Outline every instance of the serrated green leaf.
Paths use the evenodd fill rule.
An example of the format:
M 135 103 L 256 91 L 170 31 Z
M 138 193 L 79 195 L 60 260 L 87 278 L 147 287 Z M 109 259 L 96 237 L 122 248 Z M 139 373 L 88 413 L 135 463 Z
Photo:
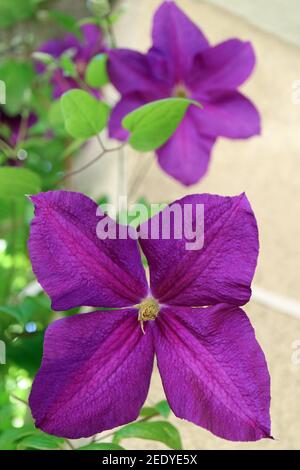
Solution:
M 75 138 L 89 138 L 100 133 L 106 125 L 110 109 L 108 105 L 98 100 L 85 91 L 81 90 L 70 90 L 62 96 L 61 101 L 62 111 L 67 131 Z
M 109 78 L 107 72 L 107 54 L 99 54 L 93 58 L 88 65 L 85 75 L 85 80 L 88 85 L 93 88 L 99 88 L 103 86 L 109 82 Z
M 30 170 L 25 168 L 7 167 L 0 167 L 0 197 L 4 199 L 8 199 L 13 200 L 23 198 L 27 195 L 36 194 L 41 190 L 41 181 L 39 176 L 35 173 Z
M 86 451 L 93 450 L 125 450 L 125 449 L 117 444 L 109 443 L 92 443 L 87 445 L 76 449 L 77 450 L 82 450 Z
M 182 98 L 169 98 L 149 103 L 133 111 L 123 118 L 122 126 L 130 132 L 129 142 L 134 149 L 144 152 L 150 151 L 161 147 L 174 133 L 184 117 L 187 110 L 190 105 L 194 105 L 201 108 L 201 104 L 193 100 Z
M 138 422 L 130 424 L 125 426 L 115 433 L 113 440 L 114 443 L 118 444 L 122 439 L 133 438 L 139 438 L 148 440 L 152 440 L 161 442 L 172 449 L 178 450 L 182 448 L 181 439 L 178 430 L 171 424 L 165 421 L 155 421 L 153 422 Z

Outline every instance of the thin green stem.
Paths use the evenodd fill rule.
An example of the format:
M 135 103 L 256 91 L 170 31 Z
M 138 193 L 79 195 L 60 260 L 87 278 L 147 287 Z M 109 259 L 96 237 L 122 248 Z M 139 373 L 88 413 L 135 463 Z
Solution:
M 84 171 L 90 167 L 102 158 L 105 154 L 118 151 L 119 150 L 125 145 L 123 144 L 119 146 L 114 148 L 108 149 L 106 148 L 92 160 L 78 169 L 71 172 L 65 174 L 57 183 L 58 184 L 73 176 L 77 175 Z
M 19 397 L 15 396 L 17 395 L 11 394 L 11 397 L 17 401 L 23 404 L 24 405 L 29 406 L 27 402 L 27 401 L 24 400 Z
M 12 157 L 14 156 L 14 152 L 13 148 L 2 139 L 0 137 L 0 150 L 2 150 L 6 158 Z
M 67 439 L 65 439 L 66 444 L 67 443 L 71 450 L 75 450 L 75 448 L 71 442 Z
M 151 169 L 154 164 L 155 160 L 153 157 L 150 157 L 146 165 L 143 165 L 138 171 L 138 172 L 133 181 L 130 185 L 129 196 L 129 198 L 131 198 L 137 193 L 139 189 L 146 179 Z
M 112 48 L 116 48 L 117 47 L 117 43 L 116 39 L 112 25 L 111 18 L 111 10 L 110 13 L 105 17 L 105 21 L 107 26 L 107 29 L 110 41 L 110 44 Z

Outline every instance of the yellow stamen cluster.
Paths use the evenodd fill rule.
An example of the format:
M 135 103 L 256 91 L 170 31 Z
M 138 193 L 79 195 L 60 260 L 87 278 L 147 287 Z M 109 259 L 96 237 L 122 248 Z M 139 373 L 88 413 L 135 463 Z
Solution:
M 139 306 L 138 320 L 141 322 L 141 327 L 144 334 L 144 328 L 143 323 L 144 321 L 155 320 L 159 312 L 159 306 L 158 302 L 154 299 L 152 298 L 148 298 L 143 301 Z
M 188 96 L 188 92 L 184 85 L 182 84 L 177 84 L 174 89 L 173 96 L 177 97 L 178 98 L 187 98 Z

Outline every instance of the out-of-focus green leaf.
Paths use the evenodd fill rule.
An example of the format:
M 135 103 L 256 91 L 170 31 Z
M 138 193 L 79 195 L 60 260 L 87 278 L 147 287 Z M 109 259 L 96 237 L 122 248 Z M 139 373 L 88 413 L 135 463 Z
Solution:
M 161 442 L 172 449 L 178 450 L 182 448 L 181 439 L 178 430 L 171 424 L 165 421 L 155 421 L 153 422 L 138 422 L 130 424 L 125 426 L 115 433 L 114 437 L 113 442 L 117 444 L 123 439 L 128 438 L 139 438 L 148 440 L 152 440 Z
M 63 159 L 65 159 L 75 154 L 77 154 L 78 150 L 81 148 L 84 143 L 84 139 L 77 139 L 73 141 L 68 145 L 63 154 Z
M 0 27 L 6 28 L 9 27 L 15 23 L 23 20 L 28 18 L 33 15 L 37 7 L 37 0 L 1 0 L 0 5 Z
M 55 63 L 55 58 L 51 55 L 47 53 L 38 51 L 36 51 L 32 53 L 32 58 L 44 64 L 45 65 L 49 65 Z
M 4 431 L 0 434 L 0 449 L 3 450 L 12 450 L 16 448 L 16 443 L 20 440 L 31 435 L 33 432 L 33 427 L 32 425 L 28 425 L 21 428 L 11 428 Z
M 0 198 L 9 199 L 13 200 L 23 198 L 27 195 L 36 194 L 41 190 L 41 181 L 39 176 L 35 173 L 25 168 L 9 167 L 0 167 Z
M 65 29 L 65 30 L 70 32 L 74 34 L 78 37 L 81 37 L 81 31 L 77 23 L 77 21 L 75 17 L 59 10 L 53 9 L 52 8 L 49 12 L 50 15 L 56 23 Z
M 65 76 L 68 77 L 73 77 L 73 78 L 77 76 L 77 72 L 76 67 L 70 55 L 67 50 L 67 52 L 62 54 L 59 60 L 59 64 L 60 66 L 63 70 Z
M 8 59 L 0 65 L 0 80 L 4 81 L 6 85 L 6 104 L 3 105 L 5 110 L 11 115 L 15 115 L 19 113 L 23 110 L 26 98 L 26 94 L 30 91 L 34 77 L 34 71 L 31 63 L 27 62 L 17 62 L 11 59 Z
M 29 335 L 24 337 L 20 337 L 13 341 L 9 341 L 7 344 L 7 356 L 12 363 L 21 368 L 26 370 L 31 375 L 35 374 L 40 366 L 43 350 L 43 343 L 44 335 L 43 331 L 38 333 Z
M 28 322 L 34 322 L 46 326 L 47 323 L 52 315 L 50 300 L 43 294 L 33 297 L 27 297 L 25 298 L 15 306 L 0 305 L 0 314 L 6 315 L 24 327 Z
M 98 18 L 100 19 L 107 16 L 110 13 L 111 9 L 109 0 L 87 0 L 87 5 L 89 9 L 92 13 L 94 15 Z
M 65 441 L 63 439 L 37 431 L 21 440 L 18 444 L 18 449 L 28 449 L 49 450 L 61 449 Z
M 22 309 L 18 306 L 10 307 L 12 306 L 0 306 L 0 315 L 3 314 L 8 315 L 19 323 L 23 325 L 28 321 L 30 320 L 27 316 L 27 312 Z
M 119 445 L 111 443 L 92 443 L 87 445 L 76 449 L 77 450 L 89 451 L 98 450 L 124 450 L 124 448 Z
M 100 133 L 106 125 L 110 109 L 108 105 L 98 100 L 85 91 L 75 89 L 67 92 L 62 96 L 61 101 L 62 111 L 64 118 L 67 131 L 75 138 L 85 138 L 87 139 Z
M 109 78 L 107 72 L 107 54 L 99 54 L 92 59 L 88 65 L 85 76 L 85 80 L 88 85 L 93 88 L 99 88 L 103 86 L 109 82 Z
M 62 112 L 60 100 L 55 100 L 51 105 L 49 109 L 48 117 L 51 127 L 56 128 L 62 128 L 60 127 L 64 125 L 64 120 Z
M 124 128 L 128 130 L 131 134 L 129 138 L 129 142 L 134 149 L 144 152 L 150 151 L 161 147 L 174 133 L 184 117 L 187 110 L 190 105 L 194 105 L 200 108 L 200 103 L 186 98 L 168 98 L 149 103 L 133 111 L 123 118 L 122 124 Z

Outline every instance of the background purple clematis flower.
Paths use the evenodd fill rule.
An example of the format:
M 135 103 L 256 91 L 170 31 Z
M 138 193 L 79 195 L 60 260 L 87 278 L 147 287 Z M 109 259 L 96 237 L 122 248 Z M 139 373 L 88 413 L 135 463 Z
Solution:
M 32 223 L 29 247 L 33 269 L 40 283 L 51 298 L 54 310 L 63 310 L 78 306 L 104 307 L 117 309 L 81 314 L 55 321 L 46 332 L 42 365 L 35 379 L 29 401 L 37 426 L 50 434 L 71 438 L 88 436 L 135 420 L 147 396 L 155 353 L 167 399 L 175 415 L 204 427 L 219 436 L 230 440 L 249 441 L 270 437 L 270 382 L 266 361 L 247 316 L 240 307 L 249 300 L 251 293 L 250 285 L 256 266 L 258 251 L 258 235 L 256 221 L 246 196 L 224 197 L 205 194 L 188 196 L 176 202 L 182 207 L 186 204 L 205 204 L 205 240 L 202 250 L 186 251 L 184 238 L 175 240 L 172 227 L 170 240 L 163 239 L 161 229 L 162 212 L 151 219 L 152 226 L 159 228 L 159 238 L 154 240 L 145 237 L 150 221 L 140 227 L 140 245 L 149 262 L 150 274 L 150 288 L 147 283 L 137 241 L 132 239 L 99 240 L 95 232 L 100 219 L 96 215 L 97 205 L 83 194 L 61 191 L 55 191 L 32 196 L 35 207 L 35 217 Z
M 24 120 L 21 115 L 11 116 L 5 113 L 3 109 L 0 108 L 0 138 L 10 146 L 14 149 L 20 141 L 20 139 L 25 140 L 28 136 L 29 131 L 31 127 L 35 125 L 37 121 L 36 115 L 32 113 L 29 114 L 28 118 Z M 23 162 L 15 158 L 8 157 L 4 165 L 13 166 L 22 166 Z
M 58 60 L 65 51 L 73 51 L 74 55 L 72 59 L 76 66 L 77 72 L 80 78 L 84 79 L 85 72 L 88 64 L 94 56 L 106 50 L 101 29 L 96 25 L 91 23 L 82 25 L 81 30 L 83 38 L 80 41 L 74 34 L 67 34 L 63 39 L 58 39 L 50 40 L 41 46 L 38 51 L 49 54 Z M 63 71 L 61 68 L 57 68 L 54 72 L 51 81 L 53 85 L 53 97 L 58 98 L 64 93 L 70 89 L 75 88 L 81 88 L 75 78 L 65 76 Z M 37 61 L 37 71 L 42 74 L 45 70 L 45 66 L 41 63 Z M 93 90 L 94 94 L 98 96 L 100 92 L 97 90 Z
M 26 117 L 24 120 L 26 124 L 25 127 L 25 134 L 23 135 L 21 127 L 22 127 L 22 121 L 23 119 L 21 115 L 11 116 L 4 112 L 4 110 L 0 108 L 0 124 L 1 122 L 0 134 L 1 138 L 6 142 L 13 148 L 17 145 L 21 138 L 24 140 L 28 137 L 28 132 L 31 127 L 35 125 L 37 121 L 37 117 L 31 112 L 26 120 Z
M 248 138 L 260 133 L 260 117 L 254 105 L 236 89 L 250 76 L 255 64 L 255 56 L 251 44 L 237 39 L 230 39 L 216 46 L 210 46 L 202 31 L 171 1 L 163 3 L 155 14 L 152 33 L 153 45 L 147 54 L 125 49 L 110 50 L 108 68 L 111 81 L 123 96 L 112 112 L 109 128 L 111 137 L 124 141 L 129 134 L 120 126 L 124 116 L 134 109 L 148 102 L 169 97 L 186 97 L 194 99 L 202 103 L 204 110 L 191 106 L 177 130 L 167 143 L 157 150 L 158 161 L 163 170 L 176 179 L 186 185 L 194 184 L 206 173 L 212 148 L 218 136 L 236 139 Z

